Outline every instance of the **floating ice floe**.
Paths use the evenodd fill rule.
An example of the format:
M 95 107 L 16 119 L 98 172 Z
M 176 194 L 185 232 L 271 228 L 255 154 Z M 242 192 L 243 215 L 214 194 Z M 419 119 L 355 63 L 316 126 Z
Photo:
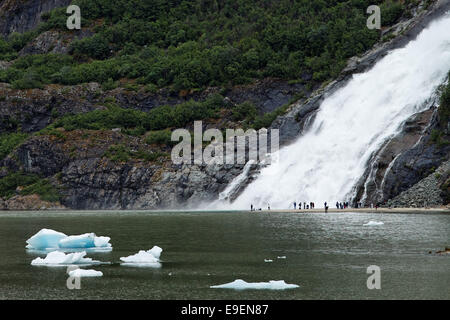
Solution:
M 274 261 L 270 259 L 264 259 L 264 262 L 269 263 Z
M 65 254 L 64 252 L 56 251 L 52 251 L 47 254 L 45 258 L 37 257 L 36 259 L 32 260 L 31 265 L 36 265 L 59 266 L 65 266 L 77 264 L 78 265 L 88 265 L 99 264 L 103 262 L 94 260 L 90 258 L 83 258 L 87 253 L 84 251 Z
M 120 260 L 123 261 L 122 265 L 129 266 L 155 267 L 157 268 L 161 267 L 160 260 L 160 256 L 163 249 L 155 245 L 152 249 L 145 251 L 146 250 L 141 250 L 136 254 L 125 257 L 121 257 Z
M 286 259 L 286 256 L 278 256 L 277 259 Z
M 261 282 L 249 283 L 241 279 L 238 279 L 234 281 L 226 284 L 210 286 L 210 288 L 227 289 L 243 290 L 248 289 L 252 289 L 259 290 L 263 289 L 270 290 L 280 290 L 298 288 L 299 286 L 295 284 L 288 284 L 283 280 L 276 281 L 272 280 L 268 282 Z
M 85 249 L 88 251 L 108 251 L 112 250 L 109 237 L 99 236 L 101 237 L 96 236 L 95 233 L 84 233 L 86 234 L 67 236 L 66 234 L 49 229 L 43 229 L 27 240 L 27 244 L 26 248 L 30 250 L 45 251 L 61 250 L 64 251 L 73 251 L 77 249 Z
M 99 277 L 103 276 L 103 273 L 101 271 L 97 271 L 92 269 L 75 269 L 77 270 L 73 270 L 68 273 L 70 277 Z
M 59 241 L 67 237 L 64 233 L 59 232 L 49 229 L 44 228 L 31 237 L 27 241 L 27 248 L 33 249 L 59 248 Z
M 369 222 L 363 225 L 364 226 L 375 226 L 384 225 L 384 223 L 383 222 L 373 221 L 369 221 Z

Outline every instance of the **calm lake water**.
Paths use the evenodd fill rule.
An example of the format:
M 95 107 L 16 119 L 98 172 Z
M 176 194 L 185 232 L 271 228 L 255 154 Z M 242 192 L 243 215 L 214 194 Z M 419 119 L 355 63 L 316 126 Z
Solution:
M 427 253 L 450 246 L 450 215 L 446 214 L 294 213 L 194 212 L 123 212 L 0 212 L 0 299 L 450 299 L 450 256 L 441 256 Z M 81 290 L 69 290 L 66 286 L 66 267 L 31 266 L 30 261 L 39 255 L 25 251 L 26 240 L 42 228 L 49 228 L 72 235 L 90 232 L 111 237 L 113 251 L 106 253 L 89 253 L 88 256 L 112 264 L 89 267 L 104 272 L 102 278 L 81 278 Z M 163 247 L 162 267 L 158 269 L 119 266 L 120 257 L 131 255 L 143 249 L 147 250 L 156 245 Z M 240 278 L 248 282 L 283 280 L 301 287 L 282 291 L 213 289 L 209 286 L 231 282 Z M 369 275 L 365 272 L 370 264 L 381 267 L 381 290 L 368 290 L 366 284 Z M 370 220 L 383 221 L 383 226 L 363 227 Z M 273 263 L 266 263 L 263 259 L 272 259 Z M 284 255 L 287 259 L 276 259 Z

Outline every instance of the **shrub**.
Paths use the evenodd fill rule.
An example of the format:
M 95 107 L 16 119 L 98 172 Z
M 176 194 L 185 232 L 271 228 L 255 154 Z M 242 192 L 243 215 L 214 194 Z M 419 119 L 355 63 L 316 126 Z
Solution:
M 232 109 L 232 119 L 236 121 L 245 120 L 249 121 L 253 121 L 257 115 L 257 111 L 255 106 L 250 102 L 245 102 L 236 106 Z
M 180 128 L 193 121 L 205 119 L 217 116 L 217 111 L 223 103 L 223 97 L 214 95 L 202 102 L 197 102 L 192 100 L 175 106 L 162 106 L 154 108 L 147 113 L 139 110 L 122 108 L 112 103 L 107 105 L 107 110 L 96 110 L 86 113 L 74 115 L 67 115 L 56 121 L 49 128 L 63 127 L 67 130 L 84 129 L 92 129 L 94 130 L 120 128 L 125 129 L 124 133 L 142 134 L 147 130 L 155 131 L 173 127 Z
M 175 143 L 171 141 L 171 136 L 172 132 L 168 129 L 164 129 L 166 130 L 150 131 L 147 135 L 145 142 L 148 144 L 164 145 L 168 145 L 169 146 L 174 144 Z
M 28 186 L 24 187 L 22 191 L 21 190 L 21 195 L 23 195 L 38 194 L 42 200 L 51 202 L 55 202 L 60 201 L 60 195 L 58 190 L 46 179 L 39 179 L 34 183 Z
M 8 154 L 10 154 L 15 147 L 21 144 L 25 141 L 28 136 L 28 134 L 24 133 L 16 132 L 18 133 L 9 133 L 1 134 L 0 137 L 0 160 L 4 159 Z
M 21 172 L 14 172 L 0 179 L 0 196 L 7 199 L 15 195 L 18 186 L 25 187 L 18 194 L 23 195 L 38 194 L 42 200 L 46 201 L 55 202 L 60 200 L 60 195 L 58 190 L 46 179 L 41 179 L 36 175 L 32 174 L 28 174 Z

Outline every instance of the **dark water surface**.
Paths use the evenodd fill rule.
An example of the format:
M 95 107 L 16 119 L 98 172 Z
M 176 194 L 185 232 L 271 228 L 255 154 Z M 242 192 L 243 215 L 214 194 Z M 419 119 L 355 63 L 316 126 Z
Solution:
M 427 253 L 450 246 L 450 215 L 443 214 L 295 213 L 190 212 L 110 212 L 0 212 L 0 299 L 450 299 L 450 256 L 441 256 Z M 113 264 L 88 267 L 104 272 L 102 278 L 81 278 L 81 290 L 69 290 L 66 286 L 66 267 L 31 266 L 30 262 L 38 255 L 25 251 L 26 240 L 42 228 L 49 228 L 72 235 L 90 232 L 110 237 L 114 249 L 108 253 L 89 253 L 88 257 Z M 230 282 L 240 278 L 248 282 L 284 280 L 288 283 L 299 284 L 299 288 L 280 291 L 213 289 L 209 286 Z M 155 245 L 162 247 L 162 267 L 158 269 L 119 266 L 119 258 L 149 249 Z M 370 264 L 381 267 L 381 290 L 368 290 L 366 284 L 369 275 L 365 272 Z M 370 220 L 383 221 L 383 226 L 363 227 Z M 263 259 L 272 259 L 273 263 L 265 263 Z M 276 259 L 284 255 L 287 259 Z

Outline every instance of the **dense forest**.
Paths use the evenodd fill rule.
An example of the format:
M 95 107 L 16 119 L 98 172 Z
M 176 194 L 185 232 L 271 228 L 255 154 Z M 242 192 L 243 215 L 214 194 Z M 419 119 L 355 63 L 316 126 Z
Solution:
M 41 33 L 53 29 L 70 32 L 66 26 L 67 14 L 64 8 L 56 9 L 42 16 L 44 22 L 37 29 L 23 34 L 13 33 L 8 38 L 0 41 L 0 60 L 15 60 L 10 68 L 0 71 L 0 82 L 9 82 L 16 88 L 39 88 L 51 83 L 69 85 L 94 81 L 102 83 L 104 89 L 111 89 L 119 85 L 119 79 L 133 79 L 129 86 L 144 86 L 151 91 L 163 87 L 170 87 L 176 91 L 248 83 L 258 78 L 275 77 L 297 81 L 313 80 L 321 82 L 336 76 L 345 65 L 348 58 L 363 52 L 372 46 L 380 37 L 379 30 L 369 30 L 366 26 L 366 8 L 372 4 L 379 4 L 382 12 L 382 25 L 387 26 L 396 22 L 402 15 L 408 16 L 408 5 L 418 1 L 370 0 L 226 0 L 222 1 L 212 0 L 76 0 L 72 2 L 81 8 L 82 28 L 93 31 L 92 36 L 73 41 L 68 54 L 43 54 L 19 56 L 18 52 Z

